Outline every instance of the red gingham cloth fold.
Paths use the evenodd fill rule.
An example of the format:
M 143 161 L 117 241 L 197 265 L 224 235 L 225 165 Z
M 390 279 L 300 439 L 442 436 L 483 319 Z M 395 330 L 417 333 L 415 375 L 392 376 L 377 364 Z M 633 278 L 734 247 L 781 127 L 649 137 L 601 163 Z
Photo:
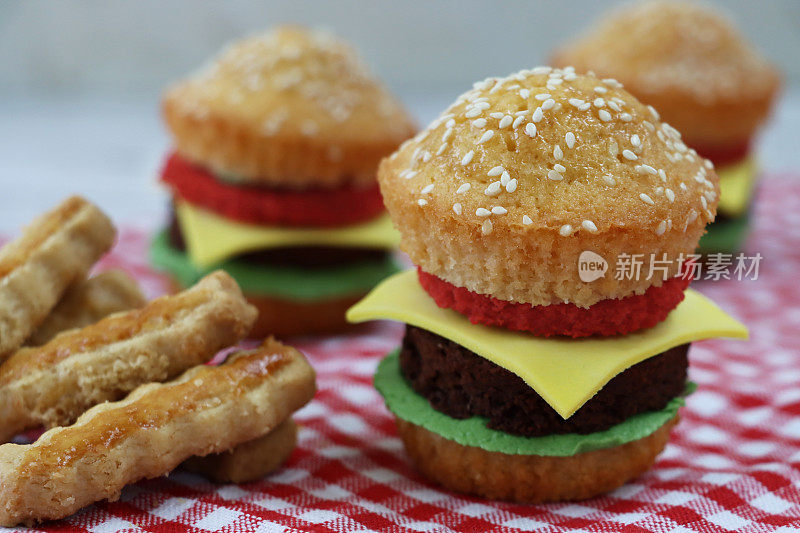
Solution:
M 396 324 L 376 324 L 353 335 L 319 340 L 303 339 L 292 342 L 306 353 L 318 372 L 319 394 L 296 417 L 302 426 L 298 448 L 284 468 L 262 482 L 244 485 L 214 485 L 194 475 L 180 473 L 128 487 L 119 502 L 97 504 L 68 519 L 42 528 L 51 531 L 213 531 L 246 532 L 279 531 L 553 531 L 572 529 L 591 531 L 794 531 L 800 529 L 800 281 L 800 177 L 778 176 L 763 180 L 754 213 L 754 227 L 745 252 L 763 254 L 758 280 L 703 282 L 693 284 L 750 327 L 751 341 L 712 340 L 694 344 L 690 353 L 690 376 L 700 387 L 689 399 L 670 443 L 651 471 L 611 494 L 586 502 L 531 506 L 501 503 L 453 495 L 426 482 L 409 465 L 395 431 L 393 420 L 371 383 L 377 360 L 398 344 L 403 328 Z M 146 234 L 128 229 L 101 267 L 122 267 L 139 279 L 151 297 L 165 290 L 165 281 L 147 266 Z

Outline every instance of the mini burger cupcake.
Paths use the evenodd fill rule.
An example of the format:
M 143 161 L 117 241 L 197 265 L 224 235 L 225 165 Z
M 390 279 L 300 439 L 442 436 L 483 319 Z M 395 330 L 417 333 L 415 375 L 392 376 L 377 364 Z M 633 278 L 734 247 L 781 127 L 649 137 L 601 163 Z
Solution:
M 399 433 L 412 460 L 427 478 L 453 490 L 493 498 L 530 502 L 583 499 L 614 489 L 645 471 L 664 447 L 684 397 L 693 387 L 687 383 L 687 353 L 690 341 L 719 336 L 746 337 L 746 329 L 701 295 L 688 289 L 681 265 L 715 216 L 719 181 L 710 164 L 682 142 L 679 133 L 613 81 L 578 75 L 571 69 L 540 67 L 500 79 L 488 78 L 457 99 L 436 121 L 380 164 L 379 182 L 389 212 L 402 237 L 401 245 L 418 268 L 388 278 L 348 312 L 350 320 L 391 319 L 407 323 L 403 346 L 380 363 L 374 382 L 397 419 Z
M 703 253 L 736 251 L 741 245 L 747 226 L 747 214 L 753 192 L 757 169 L 752 154 L 753 138 L 767 118 L 776 98 L 781 82 L 778 70 L 754 48 L 725 16 L 713 10 L 690 3 L 674 1 L 658 1 L 631 5 L 611 14 L 583 37 L 565 46 L 554 54 L 553 63 L 558 66 L 572 65 L 579 71 L 594 71 L 598 76 L 615 78 L 642 101 L 655 107 L 662 119 L 681 131 L 685 143 L 716 165 L 721 189 L 717 219 L 700 243 Z
M 331 332 L 345 326 L 344 311 L 383 278 L 398 270 L 390 255 L 398 239 L 384 210 L 376 177 L 378 162 L 414 133 L 414 125 L 400 103 L 373 76 L 350 45 L 325 32 L 288 27 L 232 44 L 197 74 L 168 88 L 163 101 L 163 114 L 175 146 L 162 171 L 161 180 L 171 189 L 175 214 L 169 227 L 155 238 L 152 249 L 153 263 L 170 273 L 180 286 L 189 286 L 210 271 L 222 267 L 234 277 L 260 313 L 253 336 Z

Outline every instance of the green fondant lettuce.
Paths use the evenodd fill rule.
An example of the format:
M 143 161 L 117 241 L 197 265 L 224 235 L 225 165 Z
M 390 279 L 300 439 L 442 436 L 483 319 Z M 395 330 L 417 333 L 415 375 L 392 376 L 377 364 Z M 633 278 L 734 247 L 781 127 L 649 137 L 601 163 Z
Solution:
M 162 231 L 155 236 L 152 242 L 150 252 L 151 260 L 155 267 L 167 271 L 183 286 L 191 286 L 207 274 L 219 268 L 226 270 L 239 283 L 244 293 L 304 301 L 339 298 L 364 293 L 385 278 L 399 271 L 400 267 L 389 257 L 384 261 L 358 263 L 341 267 L 335 267 L 323 269 L 308 269 L 266 266 L 249 264 L 243 261 L 230 260 L 213 267 L 205 268 L 195 266 L 185 253 L 170 246 L 166 232 Z
M 674 417 L 684 402 L 683 396 L 675 398 L 662 410 L 637 415 L 607 430 L 584 435 L 576 434 L 560 434 L 537 437 L 522 437 L 487 428 L 485 417 L 474 417 L 467 419 L 455 419 L 432 408 L 426 399 L 414 391 L 400 372 L 399 350 L 390 354 L 379 364 L 374 380 L 375 386 L 383 396 L 389 410 L 402 419 L 463 445 L 477 447 L 490 451 L 515 455 L 570 456 L 589 451 L 617 446 L 649 436 Z M 688 383 L 684 396 L 694 391 L 695 385 Z
M 710 224 L 707 228 L 707 233 L 703 235 L 700 241 L 698 249 L 698 254 L 707 255 L 713 253 L 735 253 L 741 249 L 746 236 L 749 224 L 749 217 L 747 214 L 734 219 L 723 220 Z

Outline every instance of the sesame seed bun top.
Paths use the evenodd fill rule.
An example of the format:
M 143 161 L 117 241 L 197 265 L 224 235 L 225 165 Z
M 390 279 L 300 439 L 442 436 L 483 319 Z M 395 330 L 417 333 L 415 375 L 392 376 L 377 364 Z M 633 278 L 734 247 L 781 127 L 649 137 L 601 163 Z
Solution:
M 630 5 L 613 11 L 580 38 L 564 46 L 553 55 L 553 64 L 560 66 L 570 65 L 581 71 L 594 71 L 600 76 L 614 77 L 624 84 L 629 91 L 645 102 L 656 106 L 664 118 L 680 130 L 688 140 L 716 144 L 738 141 L 752 134 L 754 128 L 764 120 L 780 85 L 780 75 L 774 66 L 761 55 L 724 14 L 707 7 L 688 2 L 658 0 Z
M 543 305 L 567 301 L 586 306 L 601 300 L 639 293 L 662 280 L 603 280 L 590 285 L 577 283 L 577 258 L 582 250 L 602 251 L 610 262 L 621 253 L 665 252 L 671 256 L 693 252 L 706 224 L 715 218 L 719 182 L 712 165 L 686 146 L 676 130 L 660 120 L 658 114 L 626 92 L 616 80 L 577 75 L 574 70 L 539 67 L 500 79 L 491 78 L 475 84 L 427 128 L 380 165 L 379 180 L 386 205 L 403 235 L 403 249 L 425 270 L 461 287 L 506 300 Z
M 224 174 L 233 174 L 244 179 L 271 182 L 277 185 L 313 185 L 315 179 L 331 182 L 362 178 L 373 180 L 378 161 L 415 132 L 414 124 L 403 107 L 372 74 L 352 46 L 327 32 L 291 26 L 234 42 L 198 72 L 168 88 L 164 97 L 164 113 L 179 150 L 185 156 Z M 296 163 L 291 154 L 308 163 L 320 155 L 325 160 L 311 168 L 281 167 L 269 151 L 269 144 L 280 147 L 284 163 Z M 234 145 L 227 153 L 220 154 L 214 145 Z M 366 159 L 364 169 L 348 158 Z

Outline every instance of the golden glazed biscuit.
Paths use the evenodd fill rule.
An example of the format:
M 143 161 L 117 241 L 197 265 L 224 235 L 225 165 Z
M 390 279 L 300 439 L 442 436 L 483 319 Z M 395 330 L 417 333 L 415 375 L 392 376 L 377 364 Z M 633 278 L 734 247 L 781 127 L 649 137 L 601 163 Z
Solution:
M 192 366 L 205 363 L 220 350 L 238 342 L 248 333 L 256 317 L 256 310 L 246 302 L 234 280 L 221 270 L 201 279 L 195 286 L 179 294 L 156 299 L 141 309 L 115 314 L 82 329 L 74 329 L 60 334 L 42 347 L 20 349 L 0 367 L 0 442 L 6 441 L 21 431 L 43 425 L 47 427 L 69 424 L 88 408 L 102 402 L 120 399 L 141 384 L 170 379 Z
M 766 117 L 780 86 L 780 73 L 744 37 L 727 17 L 712 9 L 692 3 L 669 0 L 632 4 L 612 13 L 580 39 L 563 47 L 554 54 L 553 62 L 558 66 L 570 65 L 580 72 L 593 71 L 600 77 L 609 76 L 621 81 L 629 91 L 644 102 L 653 105 L 667 121 L 681 131 L 687 144 L 700 147 L 715 148 L 746 143 Z
M 649 436 L 620 446 L 587 452 L 565 457 L 553 457 L 529 455 L 513 455 L 487 451 L 477 447 L 465 446 L 398 418 L 398 432 L 412 461 L 426 477 L 453 491 L 496 499 L 527 503 L 557 502 L 586 499 L 612 491 L 649 469 L 668 441 L 670 431 L 677 422 L 677 416 Z
M 0 526 L 12 526 L 65 517 L 96 501 L 117 499 L 123 487 L 136 481 L 165 475 L 190 457 L 223 452 L 241 444 L 261 437 L 280 425 L 290 414 L 310 401 L 315 392 L 314 371 L 299 351 L 270 339 L 257 349 L 237 354 L 218 367 L 199 365 L 170 383 L 143 385 L 119 402 L 101 404 L 84 413 L 73 426 L 53 428 L 31 445 L 7 444 L 0 446 Z
M 507 301 L 546 305 L 568 301 L 584 308 L 604 299 L 624 297 L 662 284 L 662 273 L 647 277 L 651 255 L 666 261 L 666 276 L 676 275 L 681 254 L 692 254 L 707 223 L 715 218 L 719 182 L 712 165 L 682 143 L 680 134 L 613 81 L 577 75 L 572 71 L 540 67 L 501 79 L 489 78 L 458 98 L 436 121 L 380 164 L 379 177 L 382 194 L 393 221 L 402 235 L 401 248 L 425 271 L 455 285 Z M 590 283 L 580 281 L 577 260 L 585 249 L 601 255 L 610 265 L 605 277 Z M 642 254 L 642 276 L 614 276 L 615 265 L 627 254 Z
M 68 289 L 59 303 L 45 320 L 27 340 L 25 344 L 29 346 L 38 346 L 46 343 L 57 334 L 65 330 L 82 327 L 92 324 L 113 313 L 141 307 L 147 302 L 135 280 L 121 270 L 109 270 L 77 283 Z
M 49 212 L 37 218 L 24 230 L 23 234 L 0 249 L 0 362 L 20 346 L 53 309 L 69 285 L 84 276 L 96 261 L 112 247 L 116 232 L 112 222 L 97 207 L 80 197 L 71 197 Z
M 194 457 L 181 464 L 184 469 L 200 474 L 218 483 L 248 483 L 263 478 L 277 469 L 285 463 L 295 448 L 297 437 L 297 427 L 293 420 L 289 418 L 263 437 L 240 445 L 228 451 L 203 457 Z
M 163 113 L 180 155 L 218 174 L 242 181 L 289 188 L 330 187 L 373 182 L 378 162 L 414 132 L 414 125 L 402 106 L 370 72 L 352 47 L 326 32 L 295 27 L 282 27 L 272 32 L 234 43 L 200 72 L 170 88 L 163 99 Z

